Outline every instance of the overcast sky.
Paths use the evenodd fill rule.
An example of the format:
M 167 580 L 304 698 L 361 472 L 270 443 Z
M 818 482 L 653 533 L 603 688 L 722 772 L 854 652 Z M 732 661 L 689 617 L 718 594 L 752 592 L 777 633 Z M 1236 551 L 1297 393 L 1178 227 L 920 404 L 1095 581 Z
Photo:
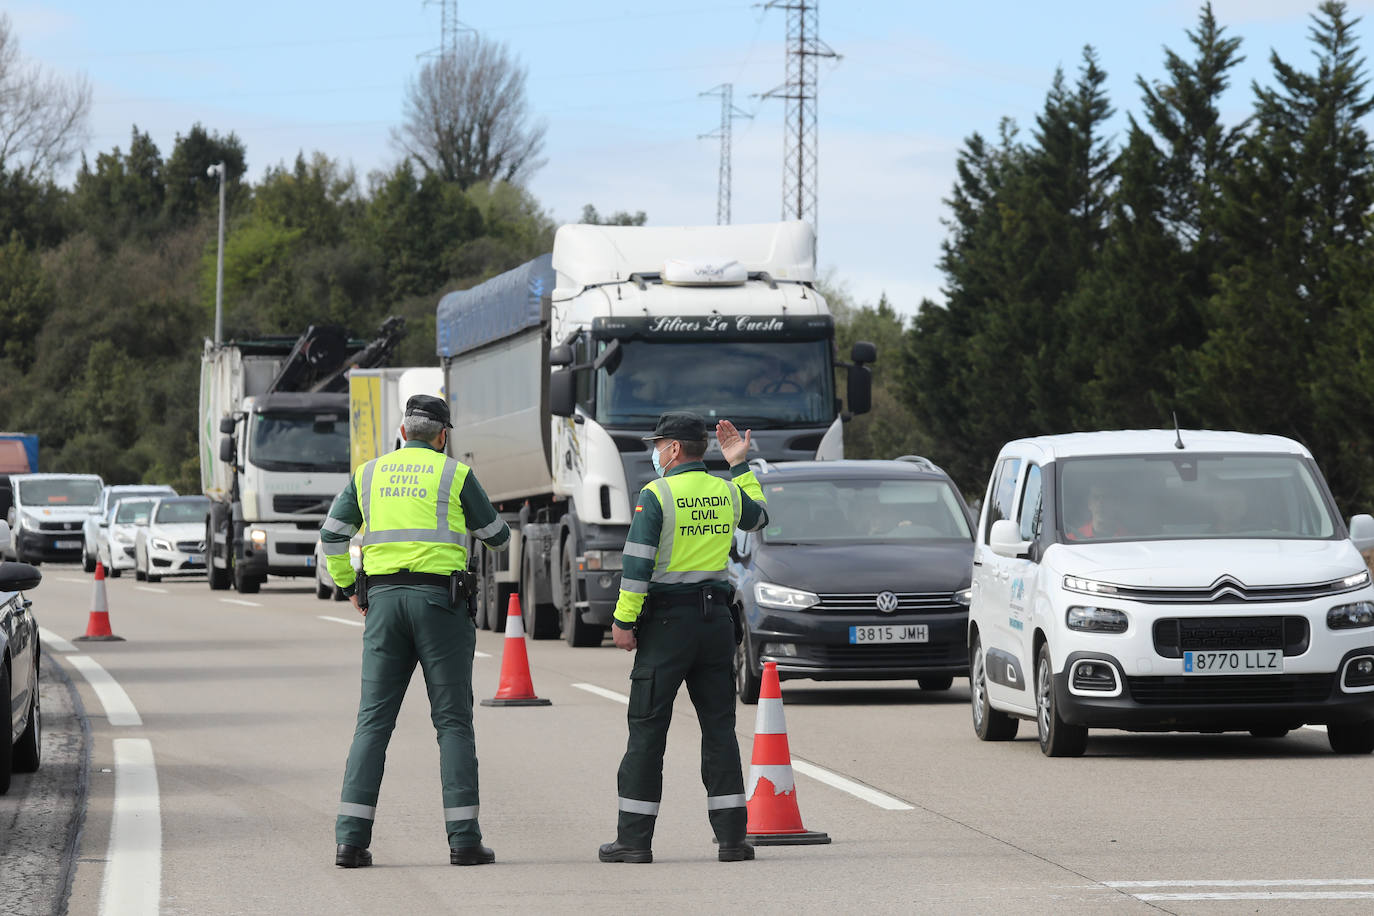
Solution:
M 942 299 L 938 256 L 958 148 L 971 132 L 994 133 L 1000 117 L 1011 116 L 1029 131 L 1057 65 L 1074 74 L 1085 43 L 1096 46 L 1108 79 L 1117 138 L 1124 136 L 1125 113 L 1139 111 L 1136 75 L 1160 80 L 1164 45 L 1189 57 L 1185 30 L 1195 27 L 1199 5 L 1181 0 L 1110 2 L 1099 0 L 993 0 L 956 3 L 908 0 L 830 3 L 819 8 L 820 35 L 843 59 L 822 62 L 819 95 L 819 261 L 861 301 L 875 301 L 884 290 L 900 311 L 913 314 L 923 297 Z M 89 155 L 127 144 L 132 125 L 150 133 L 165 155 L 194 122 L 243 139 L 254 178 L 267 167 L 318 150 L 356 167 L 361 177 L 398 159 L 389 132 L 400 120 L 405 85 L 440 38 L 440 6 L 416 0 L 194 4 L 154 0 L 122 4 L 81 0 L 7 3 L 23 55 L 59 72 L 85 72 L 94 88 Z M 782 103 L 755 98 L 784 81 L 785 13 L 746 2 L 663 0 L 562 2 L 461 0 L 458 15 L 468 26 L 510 45 L 528 67 L 532 109 L 548 122 L 547 165 L 532 179 L 531 190 L 556 221 L 575 220 L 586 202 L 603 211 L 645 209 L 653 225 L 715 222 L 718 144 L 697 137 L 719 126 L 719 100 L 699 93 L 732 82 L 737 104 L 755 117 L 735 122 L 733 221 L 769 222 L 781 216 Z M 1216 0 L 1217 17 L 1245 42 L 1225 108 L 1234 121 L 1249 113 L 1252 80 L 1270 82 L 1270 50 L 1305 69 L 1312 63 L 1307 28 L 1316 3 L 1290 0 Z M 1351 9 L 1366 16 L 1374 0 L 1354 0 Z M 1370 21 L 1357 30 L 1366 49 L 1372 44 Z

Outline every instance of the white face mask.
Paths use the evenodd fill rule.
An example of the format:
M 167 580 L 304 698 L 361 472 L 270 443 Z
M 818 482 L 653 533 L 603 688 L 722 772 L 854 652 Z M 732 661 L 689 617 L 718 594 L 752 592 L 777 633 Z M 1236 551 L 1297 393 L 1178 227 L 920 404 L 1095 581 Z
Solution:
M 661 462 L 660 457 L 660 449 L 655 448 L 652 453 L 651 460 L 654 468 L 658 476 L 661 477 L 665 475 L 665 468 Z

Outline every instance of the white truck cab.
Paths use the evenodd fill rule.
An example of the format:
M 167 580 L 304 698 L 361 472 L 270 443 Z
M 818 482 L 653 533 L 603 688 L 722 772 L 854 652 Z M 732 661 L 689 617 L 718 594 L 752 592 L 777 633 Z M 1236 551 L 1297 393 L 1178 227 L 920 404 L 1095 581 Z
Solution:
M 1157 430 L 1082 433 L 1017 440 L 1003 447 L 992 472 L 976 534 L 968 637 L 974 729 L 983 741 L 1013 738 L 1020 718 L 1035 719 L 1042 751 L 1049 756 L 1079 756 L 1091 727 L 1149 731 L 1249 731 L 1257 736 L 1278 737 L 1305 724 L 1326 724 L 1332 750 L 1351 754 L 1374 751 L 1374 587 L 1360 551 L 1374 546 L 1374 517 L 1356 515 L 1347 528 L 1309 451 L 1290 439 L 1230 432 Z

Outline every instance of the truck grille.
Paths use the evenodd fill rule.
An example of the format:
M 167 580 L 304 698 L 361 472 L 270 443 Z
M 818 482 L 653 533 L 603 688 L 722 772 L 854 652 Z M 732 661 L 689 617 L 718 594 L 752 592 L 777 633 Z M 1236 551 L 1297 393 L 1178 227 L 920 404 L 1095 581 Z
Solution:
M 964 606 L 954 603 L 951 593 L 895 593 L 898 608 L 884 614 L 933 614 L 954 613 L 966 610 Z M 821 602 L 812 612 L 825 612 L 874 614 L 879 613 L 878 592 L 865 593 L 836 593 L 819 595 Z
M 1310 632 L 1308 620 L 1302 616 L 1266 617 L 1182 618 L 1166 618 L 1154 622 L 1153 633 L 1156 651 L 1163 657 L 1180 658 L 1184 650 L 1206 650 L 1282 649 L 1286 657 L 1300 655 L 1308 649 Z
M 287 494 L 280 494 L 273 497 L 273 510 L 278 513 L 291 514 L 316 514 L 323 515 L 327 514 L 332 503 L 333 497 L 328 495 Z
M 304 543 L 282 542 L 275 545 L 277 553 L 284 555 L 312 555 L 314 551 L 314 543 Z
M 1279 675 L 1251 675 L 1126 677 L 1127 686 L 1135 702 L 1145 705 L 1266 704 L 1301 703 L 1319 703 L 1330 697 L 1334 681 L 1334 674 L 1283 674 Z

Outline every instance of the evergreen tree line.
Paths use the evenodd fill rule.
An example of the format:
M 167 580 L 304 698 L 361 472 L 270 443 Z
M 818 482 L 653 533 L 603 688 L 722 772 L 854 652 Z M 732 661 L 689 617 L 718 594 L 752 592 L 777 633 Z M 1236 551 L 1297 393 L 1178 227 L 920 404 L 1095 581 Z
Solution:
M 0 170 L 0 429 L 40 434 L 42 470 L 99 473 L 110 483 L 167 481 L 183 492 L 200 491 L 196 435 L 200 356 L 214 326 L 219 188 L 205 170 L 214 162 L 226 163 L 226 231 L 223 318 L 225 339 L 301 332 L 308 324 L 336 324 L 369 339 L 389 314 L 407 317 L 407 335 L 392 358 L 396 365 L 434 365 L 434 312 L 440 294 L 477 283 L 551 249 L 553 225 L 526 190 L 503 182 L 463 186 L 417 168 L 409 158 L 361 183 L 353 172 L 321 153 L 266 170 L 260 182 L 248 182 L 244 144 L 195 125 L 165 157 L 148 135 L 134 128 L 127 149 L 114 148 L 82 163 L 70 190 L 25 174 Z
M 1225 124 L 1220 106 L 1232 70 L 1241 60 L 1241 42 L 1218 23 L 1209 4 L 1203 7 L 1184 54 L 1165 49 L 1165 78 L 1155 83 L 1139 77 L 1140 103 L 1118 148 L 1104 133 L 1114 110 L 1103 88 L 1106 75 L 1093 48 L 1085 48 L 1075 80 L 1056 74 L 1028 138 L 1006 119 L 994 139 L 972 134 L 960 150 L 941 261 L 947 302 L 925 302 L 900 339 L 901 357 L 878 382 L 906 412 L 907 443 L 945 466 L 968 493 L 980 494 L 999 446 L 1016 437 L 1081 430 L 1172 427 L 1174 413 L 1181 425 L 1271 433 L 1297 438 L 1313 451 L 1345 512 L 1374 507 L 1374 248 L 1371 244 L 1374 152 L 1364 125 L 1373 106 L 1350 10 L 1332 0 L 1321 3 L 1311 21 L 1312 65 L 1306 69 L 1271 52 L 1272 85 L 1253 84 L 1253 110 L 1242 123 Z M 879 308 L 860 312 L 887 329 Z

